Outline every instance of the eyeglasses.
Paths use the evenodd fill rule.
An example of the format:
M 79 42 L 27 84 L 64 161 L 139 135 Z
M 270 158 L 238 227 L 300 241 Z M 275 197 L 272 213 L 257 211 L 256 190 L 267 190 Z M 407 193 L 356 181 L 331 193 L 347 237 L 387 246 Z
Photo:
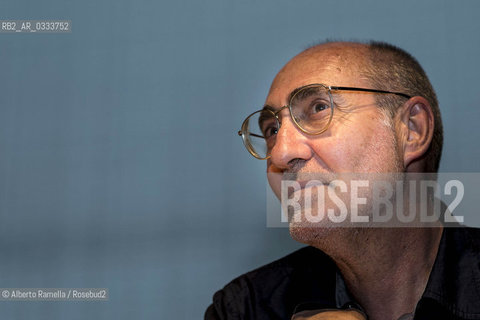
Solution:
M 403 93 L 380 90 L 350 87 L 329 86 L 322 84 L 311 84 L 295 89 L 290 95 L 289 104 L 275 111 L 272 107 L 266 106 L 262 109 L 251 114 L 245 119 L 238 134 L 243 140 L 243 142 L 248 152 L 258 159 L 263 160 L 268 159 L 276 140 L 276 135 L 281 126 L 281 122 L 278 115 L 284 109 L 288 108 L 291 119 L 298 129 L 305 133 L 313 135 L 318 135 L 326 131 L 332 121 L 334 110 L 334 103 L 332 95 L 332 91 L 346 91 L 367 92 L 383 94 L 391 94 L 400 96 L 409 99 L 412 97 Z

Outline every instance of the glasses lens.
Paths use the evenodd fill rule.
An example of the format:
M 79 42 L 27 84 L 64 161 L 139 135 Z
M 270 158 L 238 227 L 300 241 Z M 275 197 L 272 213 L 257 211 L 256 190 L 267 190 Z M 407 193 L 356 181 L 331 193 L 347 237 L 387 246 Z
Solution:
M 242 136 L 246 147 L 251 154 L 257 158 L 264 159 L 270 155 L 270 151 L 273 146 L 275 137 L 279 127 L 279 124 L 273 112 L 269 110 L 260 110 L 249 116 L 244 122 L 242 126 Z
M 315 85 L 311 86 L 308 86 L 299 90 L 291 99 L 290 104 L 291 112 L 294 120 L 300 128 L 309 133 L 316 134 L 323 132 L 327 129 L 331 121 L 333 114 L 333 101 L 330 92 L 326 87 L 319 85 Z

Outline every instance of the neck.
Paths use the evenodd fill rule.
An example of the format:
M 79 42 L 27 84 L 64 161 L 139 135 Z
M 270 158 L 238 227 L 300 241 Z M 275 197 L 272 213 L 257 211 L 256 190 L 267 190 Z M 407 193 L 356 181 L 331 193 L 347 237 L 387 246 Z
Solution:
M 400 228 L 342 229 L 330 235 L 331 239 L 314 245 L 332 257 L 341 271 L 349 290 L 365 310 L 371 320 L 380 320 L 397 319 L 407 313 L 414 312 L 416 305 L 424 291 L 436 257 L 443 228 Z

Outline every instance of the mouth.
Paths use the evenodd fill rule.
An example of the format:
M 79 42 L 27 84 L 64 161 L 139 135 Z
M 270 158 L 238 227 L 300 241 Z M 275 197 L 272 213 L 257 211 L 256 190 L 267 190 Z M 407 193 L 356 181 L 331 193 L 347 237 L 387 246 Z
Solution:
M 299 180 L 301 181 L 293 180 L 282 180 L 282 182 L 286 181 L 290 182 L 289 183 L 286 187 L 287 187 L 287 192 L 289 200 L 290 199 L 294 193 L 303 191 L 306 189 L 311 189 L 317 187 L 323 186 L 324 188 L 329 187 L 330 183 L 331 182 L 316 180 Z M 282 183 L 282 188 L 284 188 L 285 187 Z

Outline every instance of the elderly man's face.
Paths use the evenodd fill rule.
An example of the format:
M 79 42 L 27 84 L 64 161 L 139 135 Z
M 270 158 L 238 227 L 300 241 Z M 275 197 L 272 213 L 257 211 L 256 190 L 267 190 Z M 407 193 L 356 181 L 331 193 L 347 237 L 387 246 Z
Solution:
M 284 109 L 280 115 L 282 125 L 278 131 L 268 164 L 269 182 L 276 195 L 280 196 L 281 175 L 272 173 L 348 173 L 397 172 L 403 169 L 399 159 L 394 130 L 389 119 L 376 104 L 374 94 L 349 92 L 333 92 L 333 97 L 336 104 L 333 120 L 327 131 L 319 135 L 309 135 L 298 129 L 290 118 L 288 109 Z M 319 83 L 335 86 L 342 86 L 372 88 L 372 85 L 362 78 L 355 66 L 361 59 L 355 57 L 351 52 L 346 56 L 342 56 L 342 50 L 336 48 L 312 53 L 305 53 L 289 62 L 276 76 L 265 104 L 278 109 L 287 104 L 288 96 L 294 89 L 308 84 Z

